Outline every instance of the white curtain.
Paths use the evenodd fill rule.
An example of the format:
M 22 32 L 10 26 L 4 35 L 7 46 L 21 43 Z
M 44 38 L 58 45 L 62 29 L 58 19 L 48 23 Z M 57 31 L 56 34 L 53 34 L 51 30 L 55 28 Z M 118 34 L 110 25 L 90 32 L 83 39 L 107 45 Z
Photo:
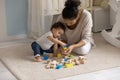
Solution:
M 64 8 L 64 4 L 65 0 L 27 0 L 29 1 L 28 8 L 29 8 L 28 13 L 28 33 L 29 37 L 35 38 L 35 39 L 40 36 L 46 32 L 50 30 L 51 24 L 52 26 L 53 15 L 58 14 L 60 14 L 63 8 Z
M 86 8 L 90 6 L 90 0 L 80 0 L 81 2 L 81 7 Z

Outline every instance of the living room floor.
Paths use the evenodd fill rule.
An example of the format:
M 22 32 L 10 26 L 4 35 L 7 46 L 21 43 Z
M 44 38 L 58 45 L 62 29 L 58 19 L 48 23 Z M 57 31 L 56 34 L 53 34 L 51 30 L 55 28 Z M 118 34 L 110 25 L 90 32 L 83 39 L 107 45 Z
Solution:
M 120 59 L 119 57 L 120 55 L 119 55 L 119 49 L 116 48 L 116 47 L 114 47 L 108 43 L 106 43 L 106 41 L 101 37 L 101 35 L 98 33 L 98 34 L 95 34 L 94 38 L 95 38 L 95 41 L 98 41 L 96 42 L 98 47 L 96 49 L 93 49 L 93 51 L 94 53 L 91 54 L 91 55 L 88 56 L 88 60 L 90 61 L 88 62 L 89 67 L 86 67 L 87 69 L 90 69 L 95 72 L 85 73 L 85 74 L 82 74 L 79 77 L 82 77 L 80 79 L 72 79 L 71 76 L 69 76 L 70 78 L 62 78 L 57 80 L 87 80 L 90 79 L 90 80 L 120 80 L 120 77 L 119 76 L 120 76 L 120 66 L 119 66 L 120 62 L 119 62 Z M 13 69 L 15 69 L 16 68 L 18 70 L 18 68 L 20 65 L 21 69 L 19 69 L 20 71 L 18 73 L 20 72 L 22 69 L 24 72 L 25 70 L 28 71 L 29 74 L 29 70 L 30 70 L 34 68 L 31 68 L 29 67 L 31 64 L 34 64 L 35 67 L 39 67 L 39 66 L 42 66 L 39 64 L 30 61 L 25 61 L 26 60 L 26 57 L 25 57 L 25 60 L 24 60 L 24 57 L 23 56 L 28 56 L 29 57 L 28 55 L 30 54 L 24 54 L 24 51 L 25 53 L 30 52 L 31 50 L 29 51 L 29 49 L 27 50 L 28 47 L 27 46 L 22 46 L 23 44 L 21 45 L 21 43 L 22 41 L 20 41 L 16 43 L 20 43 L 18 44 L 19 45 L 19 47 L 17 47 L 17 44 L 15 44 L 16 42 L 13 42 L 12 45 L 15 44 L 14 47 L 11 47 L 12 49 L 8 49 L 9 48 L 9 46 L 3 46 L 3 45 L 6 45 L 6 44 L 3 44 L 1 48 L 1 45 L 0 45 L 0 49 L 1 49 L 0 51 L 0 54 L 3 54 L 3 56 L 2 55 L 0 56 L 1 58 L 0 58 L 0 80 L 18 80 L 18 76 L 17 77 L 15 76 L 16 74 L 13 75 L 11 72 L 15 72 L 16 73 Z M 18 53 L 15 52 L 14 56 L 13 56 L 13 53 L 14 51 L 13 50 L 15 50 L 18 51 Z M 93 58 L 90 58 L 93 57 L 96 58 L 96 56 L 99 56 L 98 59 L 93 59 Z M 93 66 L 91 66 L 91 63 L 92 63 L 92 65 L 94 65 L 94 68 L 96 68 L 96 70 L 93 69 L 93 68 L 90 67 L 93 67 Z M 16 64 L 16 59 L 18 59 L 17 61 L 17 63 L 19 63 L 20 60 L 21 64 Z M 107 73 L 103 71 L 101 71 L 103 69 L 107 70 Z M 2 47 L 8 47 L 7 49 L 4 49 L 4 48 L 2 49 Z M 101 62 L 97 61 L 97 60 L 102 58 L 102 60 L 100 60 Z M 10 58 L 10 59 L 6 60 L 7 59 L 6 56 L 9 56 L 8 58 Z M 21 65 L 23 65 L 23 64 L 28 64 L 22 67 Z M 20 80 L 29 80 L 29 79 L 24 79 L 24 78 Z M 25 41 L 27 41 L 27 40 L 23 41 L 24 42 L 24 44 L 27 43 Z M 21 55 L 17 55 L 17 54 L 23 53 Z M 103 68 L 101 68 L 102 66 L 107 66 Z M 28 76 L 28 78 L 34 75 L 33 74 L 31 76 Z M 19 59 L 15 57 L 19 56 Z M 79 67 L 82 68 L 83 70 L 82 65 Z M 94 78 L 96 75 L 98 78 Z M 6 64 L 9 64 L 10 66 L 7 65 L 6 67 Z M 93 73 L 94 75 L 90 76 Z M 10 43 L 6 43 L 10 45 Z M 63 70 L 61 70 L 63 74 Z M 8 50 L 11 50 L 8 52 Z M 108 51 L 108 52 L 105 52 L 105 51 Z M 106 55 L 103 55 L 103 54 L 106 54 Z M 4 65 L 4 63 L 7 63 Z M 87 64 L 84 65 L 85 68 L 85 65 L 87 65 Z M 14 66 L 17 66 L 17 67 L 14 67 Z M 39 74 L 39 71 L 38 71 L 38 74 Z M 74 78 L 77 78 L 73 76 Z M 107 78 L 110 77 L 110 79 Z M 71 69 L 70 71 L 73 70 Z M 24 47 L 25 49 L 23 49 Z M 113 50 L 111 51 L 111 49 Z M 96 53 L 98 53 L 97 55 Z M 97 62 L 99 62 L 99 64 Z M 112 69 L 114 67 L 114 69 Z M 11 68 L 10 70 L 9 68 Z M 13 71 L 11 71 L 12 69 Z M 21 73 L 19 75 L 21 75 Z M 102 79 L 100 79 L 101 77 Z M 15 49 L 18 49 L 18 50 Z M 11 54 L 12 54 L 12 57 Z M 12 66 L 12 67 L 9 67 Z M 67 70 L 67 69 L 64 69 Z M 37 73 L 34 73 L 37 74 Z M 37 75 L 40 76 L 40 75 Z M 33 80 L 33 79 L 30 79 Z M 20 48 L 22 48 L 20 49 Z M 23 50 L 21 51 L 21 50 Z M 7 51 L 5 52 L 5 51 Z M 19 52 L 21 52 L 19 53 Z M 115 53 L 113 54 L 113 53 Z M 103 56 L 101 57 L 101 56 Z M 106 56 L 104 57 L 104 56 Z M 106 57 L 108 57 L 106 58 Z M 103 64 L 104 63 L 104 65 Z M 15 65 L 13 66 L 13 65 Z M 112 66 L 112 65 L 114 65 Z M 24 67 L 24 69 L 23 68 Z M 99 69 L 97 70 L 97 69 Z M 49 72 L 47 71 L 47 72 Z M 109 72 L 111 72 L 109 73 Z M 113 73 L 111 74 L 111 73 Z M 22 76 L 23 77 L 23 75 Z M 85 76 L 83 77 L 83 76 Z M 89 78 L 89 77 L 91 77 Z M 21 46 L 20 45 L 21 45 Z M 22 46 L 22 47 L 21 46 Z M 16 47 L 17 47 L 17 48 Z M 109 48 L 109 49 L 108 48 Z M 26 51 L 25 50 L 26 50 Z M 104 52 L 103 51 L 104 51 Z M 105 52 L 105 53 L 104 52 Z M 6 53 L 7 53 L 7 54 Z M 10 55 L 9 55 L 10 54 Z M 108 54 L 109 54 L 109 55 Z M 22 55 L 22 56 L 21 56 Z M 31 55 L 30 55 L 31 56 Z M 90 56 L 91 56 L 91 57 Z M 21 58 L 22 58 L 22 59 Z M 31 59 L 31 58 L 30 58 Z M 12 59 L 12 60 L 11 60 Z M 3 62 L 4 61 L 4 62 Z M 12 62 L 11 62 L 12 61 Z M 13 64 L 12 64 L 13 63 Z M 102 65 L 102 66 L 101 66 Z M 99 67 L 100 66 L 100 67 Z M 107 67 L 108 66 L 108 67 Z M 76 67 L 77 68 L 77 67 Z M 98 67 L 98 68 L 97 68 Z M 29 68 L 30 68 L 30 69 Z M 36 69 L 35 69 L 36 70 Z M 42 69 L 43 70 L 43 69 Z M 92 69 L 93 69 L 93 70 Z M 34 71 L 34 70 L 33 70 Z M 53 70 L 54 71 L 54 70 Z M 68 70 L 69 71 L 69 70 Z M 112 72 L 113 71 L 113 72 Z M 28 75 L 28 74 L 27 74 Z M 50 76 L 51 77 L 51 76 Z M 70 79 L 71 78 L 71 79 Z M 37 79 L 36 79 L 37 80 Z M 46 79 L 45 79 L 46 80 Z M 50 80 L 50 79 L 49 80 Z
M 19 80 L 17 79 L 16 78 L 9 70 L 8 68 L 7 70 L 7 68 L 1 61 L 0 59 L 0 80 Z M 13 41 L 7 42 L 0 42 L 0 48 L 4 48 L 7 47 L 20 45 L 30 42 L 30 39 L 23 39 L 19 40 L 15 41 L 17 40 Z M 6 76 L 7 76 L 7 77 L 6 78 Z
M 10 72 L 4 65 L 0 60 L 0 80 L 17 80 Z

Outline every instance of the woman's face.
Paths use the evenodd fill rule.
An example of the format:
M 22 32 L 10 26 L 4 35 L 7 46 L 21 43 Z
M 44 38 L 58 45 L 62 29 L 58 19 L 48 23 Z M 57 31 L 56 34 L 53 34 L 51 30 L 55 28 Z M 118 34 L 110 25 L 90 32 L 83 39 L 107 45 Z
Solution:
M 70 26 L 74 25 L 77 21 L 77 19 L 69 20 L 71 19 L 64 19 L 64 23 L 68 26 Z

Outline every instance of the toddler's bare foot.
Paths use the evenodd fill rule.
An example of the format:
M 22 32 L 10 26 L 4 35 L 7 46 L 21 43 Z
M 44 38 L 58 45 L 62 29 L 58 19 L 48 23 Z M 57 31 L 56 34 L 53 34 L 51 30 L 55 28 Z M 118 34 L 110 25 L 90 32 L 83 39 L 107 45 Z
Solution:
M 38 62 L 42 62 L 42 60 L 40 56 L 36 56 L 38 57 L 35 57 L 35 61 Z

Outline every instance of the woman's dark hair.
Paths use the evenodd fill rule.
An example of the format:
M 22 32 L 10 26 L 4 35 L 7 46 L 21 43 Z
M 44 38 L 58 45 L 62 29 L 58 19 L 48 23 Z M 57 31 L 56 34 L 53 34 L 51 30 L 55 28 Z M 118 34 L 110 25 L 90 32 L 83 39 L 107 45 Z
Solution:
M 79 10 L 78 9 L 78 5 L 79 7 L 81 3 L 80 0 L 67 0 L 65 3 L 65 7 L 62 12 L 62 15 L 64 19 L 75 19 L 77 17 Z
M 61 22 L 57 22 L 52 25 L 50 30 L 54 29 L 52 28 L 58 29 L 62 29 L 65 33 L 66 28 L 64 24 Z

